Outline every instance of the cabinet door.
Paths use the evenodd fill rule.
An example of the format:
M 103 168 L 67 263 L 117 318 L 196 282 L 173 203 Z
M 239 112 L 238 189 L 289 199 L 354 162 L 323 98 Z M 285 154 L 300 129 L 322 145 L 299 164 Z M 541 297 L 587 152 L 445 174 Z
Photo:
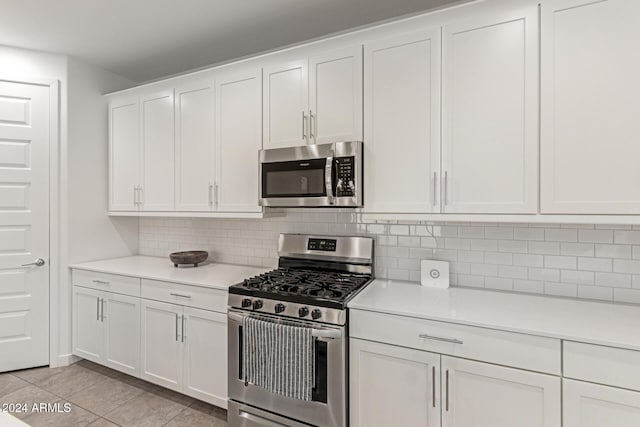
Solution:
M 261 208 L 258 204 L 258 152 L 261 147 L 262 105 L 262 80 L 261 69 L 219 77 L 216 88 L 217 175 L 215 193 L 215 206 L 217 211 L 238 212 L 260 212 Z
M 141 159 L 139 102 L 137 98 L 115 101 L 109 104 L 109 211 L 135 211 L 139 209 L 136 200 L 135 188 L 140 184 L 140 169 Z
M 365 166 L 365 212 L 386 212 L 427 213 L 438 211 L 440 205 L 436 188 L 440 164 L 440 29 L 365 44 L 364 72 L 365 88 L 364 100 L 365 120 L 364 156 Z
M 314 56 L 309 59 L 309 98 L 310 110 L 309 135 L 311 143 L 331 143 L 343 141 L 362 141 L 363 102 L 362 87 L 363 82 L 362 45 L 351 47 Z
M 564 427 L 601 427 L 605 426 L 626 427 L 636 427 L 640 425 L 640 393 L 636 392 L 572 380 L 563 380 L 563 406 Z
M 357 339 L 350 339 L 350 422 L 353 427 L 385 427 L 390 426 L 435 427 L 440 425 L 440 356 L 432 353 Z
M 442 401 L 443 427 L 561 427 L 561 390 L 560 378 L 552 376 L 449 357 L 442 355 Z
M 303 145 L 309 143 L 308 134 L 308 60 L 304 59 L 264 69 L 263 82 L 263 112 L 264 116 L 263 127 L 263 148 L 276 148 Z
M 637 122 L 640 115 L 640 62 L 637 53 L 640 36 L 640 2 L 632 0 L 555 0 L 542 2 L 542 64 L 541 205 L 542 213 L 591 214 L 640 214 L 640 169 L 637 162 L 640 157 L 640 127 Z
M 184 371 L 183 392 L 202 400 L 226 408 L 227 398 L 227 316 L 224 314 L 184 307 L 184 328 L 183 332 L 184 350 Z
M 142 299 L 141 314 L 142 319 L 141 326 L 142 343 L 141 356 L 142 363 L 141 370 L 141 377 L 146 380 L 174 390 L 180 391 L 182 378 L 182 355 L 181 332 L 182 310 L 181 306 Z
M 138 376 L 140 371 L 140 298 L 108 293 L 104 293 L 103 315 L 105 330 L 105 346 L 104 361 L 107 366 L 134 376 Z
M 104 328 L 101 316 L 101 302 L 102 292 L 81 287 L 73 286 L 73 317 L 72 321 L 73 329 L 73 354 L 98 363 L 103 363 L 104 353 Z
M 537 180 L 538 136 L 538 11 L 536 6 L 504 15 L 480 19 L 444 26 L 443 31 L 443 102 L 442 155 L 444 212 L 457 213 L 536 213 L 538 196 Z
M 174 211 L 174 99 L 173 90 L 167 90 L 146 96 L 141 98 L 142 122 L 142 132 L 141 136 L 143 151 L 143 175 L 141 197 L 142 208 L 146 211 Z
M 177 211 L 211 211 L 213 202 L 212 189 L 214 181 L 214 161 L 215 157 L 214 130 L 214 87 L 213 82 L 201 82 L 177 88 L 175 92 L 175 122 L 176 128 L 175 151 L 175 198 Z

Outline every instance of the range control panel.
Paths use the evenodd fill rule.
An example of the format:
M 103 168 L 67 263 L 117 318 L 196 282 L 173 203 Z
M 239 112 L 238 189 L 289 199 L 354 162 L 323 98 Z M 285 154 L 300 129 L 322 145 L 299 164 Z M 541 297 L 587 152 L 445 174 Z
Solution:
M 336 195 L 338 197 L 353 197 L 355 190 L 355 157 L 351 156 L 352 157 L 338 157 L 334 159 L 337 176 Z
M 334 239 L 328 239 L 308 238 L 308 244 L 307 249 L 310 250 L 334 252 L 336 251 L 336 244 L 338 242 Z

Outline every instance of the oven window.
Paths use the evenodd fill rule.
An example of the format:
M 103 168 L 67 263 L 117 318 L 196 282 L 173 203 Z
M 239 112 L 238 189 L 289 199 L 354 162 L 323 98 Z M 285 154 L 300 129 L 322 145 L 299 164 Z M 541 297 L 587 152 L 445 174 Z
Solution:
M 266 163 L 262 165 L 262 192 L 264 198 L 283 197 L 321 197 L 326 196 L 325 183 L 325 159 L 313 159 L 311 160 L 288 162 Z

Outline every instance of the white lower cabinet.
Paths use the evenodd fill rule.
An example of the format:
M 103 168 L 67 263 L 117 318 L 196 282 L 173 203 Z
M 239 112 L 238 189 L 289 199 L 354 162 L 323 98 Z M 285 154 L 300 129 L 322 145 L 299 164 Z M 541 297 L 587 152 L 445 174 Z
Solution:
M 350 339 L 350 421 L 352 426 L 382 427 L 395 426 L 430 427 L 440 425 L 440 355 L 396 346 L 357 339 Z
M 74 286 L 73 291 L 73 354 L 95 362 L 132 375 L 138 375 L 140 364 L 140 304 L 138 298 Z
M 442 427 L 561 427 L 561 386 L 559 377 L 445 356 L 442 356 Z
M 564 404 L 563 427 L 601 427 L 605 426 L 620 427 L 636 427 L 640 425 L 640 393 L 632 391 L 578 381 L 564 379 L 563 384 L 563 400 Z
M 227 320 L 224 314 L 156 301 L 142 299 L 142 363 L 141 378 L 170 389 L 175 390 L 207 402 L 226 408 L 227 404 Z

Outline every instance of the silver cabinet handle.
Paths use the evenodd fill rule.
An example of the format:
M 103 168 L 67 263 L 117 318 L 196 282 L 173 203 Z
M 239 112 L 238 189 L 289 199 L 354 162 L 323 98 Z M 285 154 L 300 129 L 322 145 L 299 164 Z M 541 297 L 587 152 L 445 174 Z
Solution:
M 444 204 L 447 205 L 448 203 L 448 171 L 445 171 L 444 176 L 443 189 L 444 195 L 443 193 L 444 199 Z
M 449 411 L 449 371 L 447 368 L 446 373 L 446 397 L 445 410 L 448 411 Z
M 306 142 L 307 138 L 306 131 L 306 116 L 304 111 L 302 111 L 302 140 Z
M 463 341 L 455 338 L 447 338 L 434 336 L 427 334 L 419 334 L 419 338 L 445 342 L 456 344 L 463 344 Z
M 189 295 L 184 294 L 170 293 L 171 296 L 185 298 L 190 299 L 193 298 Z
M 133 187 L 133 205 L 136 206 L 137 206 L 138 202 L 137 201 L 137 187 L 135 184 Z
M 432 366 L 432 405 L 435 409 L 436 405 L 436 373 L 435 366 Z
M 208 185 L 208 195 L 209 205 L 212 206 L 213 204 L 213 186 L 211 182 L 209 182 Z
M 433 174 L 433 206 L 437 206 L 437 174 L 435 171 Z
M 96 314 L 97 316 L 96 320 L 99 321 L 100 321 L 100 298 L 98 297 L 96 297 Z
M 105 299 L 103 298 L 101 298 L 101 320 L 103 323 L 105 318 L 106 320 L 107 316 L 104 315 L 105 309 Z
M 104 285 L 107 285 L 111 282 L 99 280 L 92 280 L 93 283 Z
M 20 265 L 24 267 L 27 266 L 35 266 L 40 267 L 44 266 L 46 262 L 45 260 L 41 258 L 37 258 L 34 262 Z
M 315 143 L 316 137 L 314 130 L 314 116 L 312 110 L 309 110 L 309 136 L 310 140 L 313 139 L 313 143 Z M 316 127 L 317 125 L 317 117 L 316 119 Z
M 185 331 L 186 316 L 183 315 L 182 317 L 181 332 L 182 333 L 181 342 L 184 343 L 185 341 L 186 336 Z
M 216 208 L 219 204 L 219 186 L 217 182 L 215 183 L 214 184 L 214 201 Z
M 179 326 L 179 317 L 180 317 L 176 312 L 175 317 L 175 338 L 176 342 L 179 342 L 179 334 L 178 330 Z

